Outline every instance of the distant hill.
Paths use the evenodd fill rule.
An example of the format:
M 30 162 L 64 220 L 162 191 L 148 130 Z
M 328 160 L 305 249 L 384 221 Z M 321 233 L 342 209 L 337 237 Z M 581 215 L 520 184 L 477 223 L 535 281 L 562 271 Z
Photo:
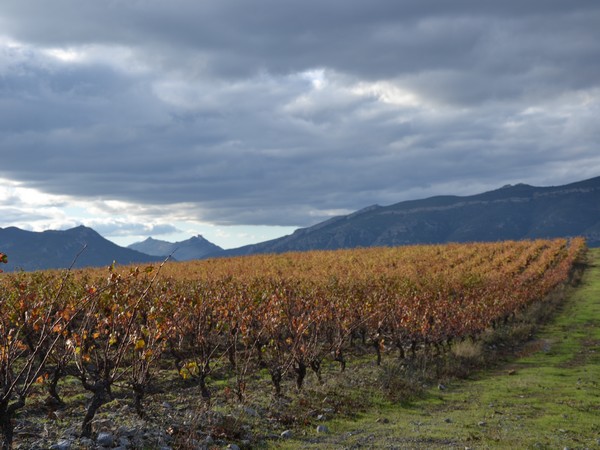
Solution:
M 407 201 L 384 207 L 375 205 L 348 215 L 336 217 L 310 227 L 296 230 L 293 234 L 265 242 L 224 251 L 219 255 L 227 256 L 307 250 L 456 242 L 490 241 L 581 236 L 586 237 L 589 246 L 600 247 L 600 176 L 592 179 L 557 187 L 536 187 L 524 184 L 508 185 L 496 190 L 472 196 L 437 196 L 421 200 Z
M 0 249 L 8 255 L 8 263 L 1 268 L 6 271 L 19 270 L 29 271 L 56 268 L 69 268 L 77 255 L 85 245 L 87 247 L 76 260 L 74 267 L 100 266 L 109 265 L 114 261 L 121 265 L 161 261 L 162 258 L 145 254 L 119 246 L 104 238 L 91 228 L 80 226 L 68 230 L 36 232 L 27 231 L 14 227 L 0 228 Z
M 160 256 L 167 256 L 173 253 L 173 257 L 179 261 L 183 261 L 203 258 L 210 254 L 220 253 L 223 249 L 207 240 L 199 235 L 186 240 L 173 243 L 165 241 L 154 239 L 150 237 L 143 241 L 129 245 L 128 248 L 151 255 Z

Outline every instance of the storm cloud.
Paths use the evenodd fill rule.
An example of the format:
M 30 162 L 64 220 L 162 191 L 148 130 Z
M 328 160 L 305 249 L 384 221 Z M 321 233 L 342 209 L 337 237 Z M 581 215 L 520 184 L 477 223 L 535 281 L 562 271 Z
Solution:
M 332 0 L 326 1 L 232 0 L 206 1 L 112 0 L 107 2 L 3 0 L 0 6 L 0 177 L 42 192 L 91 202 L 114 201 L 140 206 L 148 220 L 177 210 L 185 219 L 223 225 L 267 225 L 306 226 L 342 212 L 437 194 L 468 194 L 519 182 L 541 185 L 556 185 L 600 175 L 600 44 L 600 4 L 596 1 L 464 1 Z M 123 234 L 129 227 L 115 222 L 114 229 Z M 19 216 L 13 201 L 10 205 L 11 217 Z

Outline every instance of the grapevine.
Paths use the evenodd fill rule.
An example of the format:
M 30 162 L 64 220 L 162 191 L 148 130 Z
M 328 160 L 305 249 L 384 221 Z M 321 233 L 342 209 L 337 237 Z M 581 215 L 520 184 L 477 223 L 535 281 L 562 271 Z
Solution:
M 82 434 L 89 436 L 95 411 L 112 398 L 112 385 L 120 382 L 129 387 L 139 416 L 143 416 L 143 403 L 159 361 L 166 360 L 182 382 L 200 386 L 201 401 L 209 402 L 216 388 L 210 381 L 220 377 L 234 379 L 232 387 L 239 401 L 244 400 L 250 374 L 267 368 L 276 397 L 282 395 L 288 379 L 293 378 L 296 391 L 302 390 L 309 370 L 321 381 L 324 360 L 336 361 L 344 371 L 353 354 L 371 352 L 378 365 L 391 351 L 406 359 L 425 349 L 444 351 L 457 339 L 475 338 L 490 328 L 501 325 L 569 279 L 572 269 L 586 249 L 582 238 L 565 239 L 378 248 L 265 255 L 163 264 L 159 270 L 134 268 L 86 269 L 64 274 L 55 271 L 1 275 L 0 280 L 0 417 L 5 435 L 4 442 L 10 442 L 10 423 L 16 409 L 22 408 L 35 380 L 41 377 L 48 384 L 51 395 L 61 403 L 56 387 L 59 379 L 67 374 L 75 375 L 93 396 L 82 424 Z M 0 262 L 6 262 L 6 256 L 0 253 Z

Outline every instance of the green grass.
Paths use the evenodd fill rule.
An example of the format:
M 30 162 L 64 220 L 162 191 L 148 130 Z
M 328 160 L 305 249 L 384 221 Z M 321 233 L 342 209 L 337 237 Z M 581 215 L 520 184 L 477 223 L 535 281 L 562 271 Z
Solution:
M 373 398 L 369 409 L 351 418 L 341 417 L 325 422 L 331 432 L 318 435 L 313 427 L 303 432 L 297 432 L 293 439 L 273 441 L 268 446 L 274 448 L 451 448 L 546 448 L 550 449 L 575 448 L 600 448 L 600 249 L 589 251 L 589 265 L 579 286 L 570 292 L 554 318 L 538 332 L 534 339 L 523 346 L 518 355 L 490 370 L 477 373 L 466 380 L 453 380 L 444 391 L 430 386 L 422 398 L 407 404 L 393 404 L 384 399 Z

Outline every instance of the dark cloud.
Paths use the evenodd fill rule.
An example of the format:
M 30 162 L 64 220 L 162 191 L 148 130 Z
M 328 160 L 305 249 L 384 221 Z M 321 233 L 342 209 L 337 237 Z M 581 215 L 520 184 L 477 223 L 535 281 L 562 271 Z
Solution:
M 44 2 L 4 0 L 0 8 L 0 176 L 52 193 L 92 199 L 115 199 L 149 206 L 182 204 L 188 215 L 207 222 L 226 224 L 308 225 L 339 211 L 352 211 L 374 203 L 387 204 L 410 198 L 443 193 L 467 194 L 509 183 L 558 184 L 598 175 L 600 132 L 596 124 L 600 106 L 600 5 L 595 1 L 482 2 L 478 1 L 316 1 L 176 1 Z

